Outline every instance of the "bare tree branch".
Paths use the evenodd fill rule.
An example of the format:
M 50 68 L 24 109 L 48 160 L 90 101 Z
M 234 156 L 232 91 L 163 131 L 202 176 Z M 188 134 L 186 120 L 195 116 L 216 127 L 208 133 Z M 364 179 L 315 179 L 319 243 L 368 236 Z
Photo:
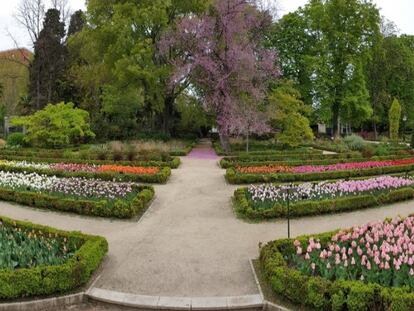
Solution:
M 65 24 L 66 25 L 68 25 L 70 20 L 70 17 L 72 13 L 72 11 L 69 5 L 69 1 L 67 0 L 51 0 L 51 7 L 60 11 L 61 19 Z
M 33 44 L 38 38 L 40 32 L 42 28 L 43 19 L 45 14 L 45 7 L 44 0 L 21 0 L 14 15 L 14 17 L 19 24 L 26 30 Z

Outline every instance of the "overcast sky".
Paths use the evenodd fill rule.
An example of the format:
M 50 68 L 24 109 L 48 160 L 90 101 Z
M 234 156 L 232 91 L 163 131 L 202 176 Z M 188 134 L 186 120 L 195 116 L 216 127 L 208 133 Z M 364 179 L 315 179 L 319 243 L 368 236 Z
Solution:
M 0 50 L 10 49 L 15 47 L 13 42 L 7 34 L 9 31 L 16 38 L 20 46 L 23 46 L 31 48 L 30 40 L 26 34 L 16 23 L 13 17 L 16 7 L 20 0 L 0 0 Z M 410 34 L 414 35 L 414 20 L 413 16 L 414 8 L 414 0 L 373 0 L 381 10 L 381 14 L 390 20 L 394 21 L 402 33 Z M 280 10 L 280 15 L 286 14 L 288 12 L 293 11 L 307 3 L 307 0 L 277 0 L 278 6 Z M 69 0 L 71 8 L 74 11 L 80 9 L 85 9 L 84 0 Z M 276 0 L 268 0 L 272 2 Z

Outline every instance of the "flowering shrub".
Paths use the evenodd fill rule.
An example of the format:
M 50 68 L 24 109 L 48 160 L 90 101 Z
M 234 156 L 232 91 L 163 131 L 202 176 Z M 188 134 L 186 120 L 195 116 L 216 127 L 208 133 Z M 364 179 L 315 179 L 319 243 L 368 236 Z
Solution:
M 410 158 L 408 159 L 389 160 L 381 161 L 351 162 L 352 163 L 341 163 L 326 165 L 308 165 L 291 167 L 287 166 L 278 165 L 256 166 L 248 166 L 244 167 L 238 166 L 236 168 L 239 173 L 262 174 L 281 173 L 293 173 L 297 174 L 308 173 L 314 173 L 330 171 L 338 171 L 355 170 L 375 168 L 382 167 L 395 166 L 414 165 L 414 158 Z
M 98 180 L 81 178 L 60 178 L 53 176 L 40 175 L 36 173 L 30 173 L 30 174 L 11 172 L 0 171 L 0 187 L 16 190 L 25 190 L 60 194 L 88 198 L 98 198 L 113 199 L 125 197 L 134 191 L 132 183 L 124 183 Z
M 398 287 L 407 286 L 414 290 L 414 217 L 409 217 L 403 220 L 398 217 L 392 221 L 379 221 L 341 231 L 333 236 L 327 246 L 323 247 L 318 239 L 310 238 L 308 243 L 304 244 L 297 240 L 293 243 L 297 253 L 292 258 L 293 262 L 302 273 L 321 276 L 330 280 L 342 279 L 349 280 L 359 280 L 370 283 L 376 283 L 389 287 Z
M 7 226 L 0 222 L 0 269 L 17 269 L 48 265 L 60 265 L 73 255 L 73 247 L 69 245 L 67 238 L 61 238 L 47 234 L 40 230 L 27 232 L 13 226 Z
M 331 199 L 344 196 L 355 195 L 366 193 L 374 193 L 391 189 L 395 189 L 410 186 L 414 184 L 413 178 L 406 178 L 387 176 L 382 176 L 361 180 L 348 180 L 350 181 L 341 180 L 334 182 L 305 183 L 294 186 L 290 185 L 278 185 L 266 184 L 257 186 L 253 185 L 248 188 L 248 192 L 250 199 L 254 202 L 256 207 L 273 206 L 274 201 L 283 203 L 287 201 L 288 195 L 291 202 L 295 202 L 305 200 L 318 200 Z

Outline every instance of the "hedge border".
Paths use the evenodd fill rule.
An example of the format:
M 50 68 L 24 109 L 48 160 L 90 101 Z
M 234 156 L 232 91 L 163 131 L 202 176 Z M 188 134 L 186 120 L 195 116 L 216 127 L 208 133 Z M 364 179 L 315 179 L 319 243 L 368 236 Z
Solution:
M 172 156 L 177 157 L 181 156 L 185 156 L 189 154 L 197 143 L 197 141 L 194 141 L 190 143 L 184 148 L 185 149 L 173 151 L 169 152 L 169 155 Z
M 239 161 L 235 159 L 227 157 L 220 160 L 220 166 L 225 169 L 238 166 L 242 167 L 247 166 L 256 166 L 279 165 L 289 166 L 312 165 L 326 165 L 342 163 L 361 162 L 373 161 L 384 160 L 394 160 L 401 159 L 412 158 L 412 156 L 376 156 L 369 158 L 360 157 L 354 158 L 330 158 L 326 154 L 327 159 L 322 159 L 324 156 L 321 157 L 321 159 L 310 160 L 300 160 L 292 159 L 294 160 L 269 161 Z
M 222 156 L 257 155 L 277 155 L 290 154 L 303 154 L 304 151 L 310 154 L 317 154 L 321 155 L 324 151 L 315 148 L 304 146 L 299 146 L 298 148 L 288 149 L 284 148 L 281 146 L 275 149 L 271 149 L 271 145 L 262 150 L 257 150 L 249 151 L 248 153 L 244 150 L 233 150 L 229 152 L 225 152 L 222 148 L 219 141 L 212 141 L 212 145 L 217 155 Z M 304 150 L 297 150 L 302 149 Z
M 64 178 L 68 178 L 75 177 L 80 178 L 95 179 L 99 179 L 109 181 L 115 180 L 120 181 L 136 182 L 153 183 L 166 183 L 171 175 L 171 168 L 167 167 L 161 167 L 158 173 L 152 174 L 135 174 L 129 173 L 127 174 L 115 172 L 85 172 L 81 171 L 75 172 L 59 170 L 45 169 L 34 168 L 24 167 L 15 167 L 7 165 L 0 165 L 0 171 L 12 172 L 21 173 L 36 173 L 48 176 L 54 176 Z
M 94 272 L 100 265 L 108 250 L 108 244 L 105 238 L 97 236 L 87 235 L 77 232 L 72 232 L 64 231 L 45 226 L 37 225 L 29 222 L 17 221 L 6 217 L 0 216 L 0 221 L 9 226 L 16 226 L 25 230 L 38 230 L 55 235 L 79 242 L 81 245 L 71 258 L 61 265 L 49 266 L 43 266 L 14 270 L 8 270 L 4 269 L 0 270 L 0 299 L 9 300 L 19 298 L 65 293 L 75 289 L 87 283 Z
M 323 155 L 321 154 L 300 154 L 296 155 L 272 154 L 258 155 L 236 156 L 232 156 L 223 158 L 220 162 L 220 164 L 223 168 L 227 168 L 224 166 L 228 165 L 230 166 L 231 162 L 247 163 L 256 162 L 260 165 L 266 165 L 265 161 L 266 162 L 277 162 L 298 161 L 323 160 L 332 160 L 336 159 L 338 160 L 345 159 L 343 160 L 354 158 L 362 158 L 361 154 L 357 152 L 350 152 L 352 153 L 336 154 Z
M 293 244 L 294 239 L 281 239 L 269 242 L 260 249 L 260 263 L 266 277 L 275 293 L 283 296 L 295 304 L 307 306 L 315 310 L 336 310 L 365 311 L 374 310 L 407 311 L 414 309 L 414 292 L 410 292 L 406 289 L 402 288 L 392 288 L 384 287 L 378 284 L 370 283 L 366 284 L 361 281 L 352 281 L 340 280 L 332 281 L 319 277 L 308 276 L 293 268 L 288 266 L 286 259 L 290 255 L 296 253 Z M 307 235 L 296 238 L 303 244 L 307 242 L 310 236 L 321 240 L 322 247 L 326 247 L 331 238 L 337 231 L 333 231 L 314 235 Z
M 405 187 L 393 190 L 374 195 L 372 194 L 364 194 L 352 196 L 348 196 L 327 200 L 306 200 L 290 204 L 290 217 L 297 218 L 307 216 L 312 216 L 350 211 L 359 210 L 374 207 L 379 207 L 386 204 L 409 200 L 414 198 L 414 191 L 413 187 Z M 247 195 L 248 188 L 240 188 L 235 190 L 233 200 L 236 213 L 243 217 L 253 220 L 259 220 L 283 218 L 287 217 L 287 205 L 275 202 L 273 208 L 261 209 L 255 209 L 250 202 Z
M 403 165 L 401 166 L 390 166 L 356 170 L 327 171 L 323 172 L 309 173 L 298 174 L 294 173 L 268 174 L 246 174 L 237 172 L 235 168 L 228 168 L 226 171 L 225 177 L 228 183 L 233 184 L 246 184 L 257 183 L 280 182 L 299 182 L 325 180 L 346 179 L 358 177 L 384 175 L 396 173 L 406 173 L 414 171 L 414 165 Z
M 155 195 L 154 187 L 150 186 L 136 186 L 138 193 L 133 199 L 129 200 L 117 199 L 113 204 L 113 206 L 109 206 L 108 201 L 104 199 L 97 201 L 90 200 L 79 198 L 64 198 L 56 195 L 31 191 L 21 191 L 4 188 L 0 188 L 0 200 L 12 202 L 32 207 L 74 213 L 82 215 L 118 218 L 125 219 L 134 217 L 143 213 Z
M 141 166 L 166 167 L 170 167 L 171 169 L 175 169 L 179 167 L 181 163 L 180 157 L 173 157 L 171 161 L 157 161 L 153 160 L 143 161 L 122 161 L 100 160 L 91 160 L 77 159 L 55 158 L 41 158 L 20 156 L 16 156 L 10 155 L 5 156 L 0 154 L 0 160 L 17 161 L 24 161 L 36 163 L 65 163 L 101 165 L 108 164 L 118 165 L 133 166 Z

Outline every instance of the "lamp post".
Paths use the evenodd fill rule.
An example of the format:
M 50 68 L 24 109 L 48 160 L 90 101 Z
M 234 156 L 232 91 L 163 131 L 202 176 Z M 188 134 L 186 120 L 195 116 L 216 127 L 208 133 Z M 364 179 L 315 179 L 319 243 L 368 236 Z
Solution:
M 285 190 L 286 195 L 287 193 L 287 225 L 288 239 L 290 239 L 290 203 L 290 197 L 292 193 L 295 189 L 293 186 L 293 184 L 289 184 Z

